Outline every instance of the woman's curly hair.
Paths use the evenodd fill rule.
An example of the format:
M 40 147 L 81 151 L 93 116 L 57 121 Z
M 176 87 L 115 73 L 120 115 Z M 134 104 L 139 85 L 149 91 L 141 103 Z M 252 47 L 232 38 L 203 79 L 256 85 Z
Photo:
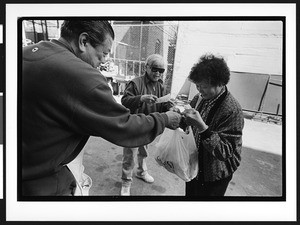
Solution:
M 201 56 L 198 62 L 193 66 L 191 70 L 188 78 L 194 83 L 198 83 L 204 80 L 209 82 L 212 86 L 220 86 L 225 85 L 229 82 L 230 76 L 230 71 L 223 57 L 218 57 L 212 54 L 206 54 L 202 56 Z

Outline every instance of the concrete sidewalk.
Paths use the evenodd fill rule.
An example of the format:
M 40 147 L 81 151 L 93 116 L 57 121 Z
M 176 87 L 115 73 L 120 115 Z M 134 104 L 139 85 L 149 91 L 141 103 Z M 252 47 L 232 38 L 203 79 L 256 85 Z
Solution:
M 242 161 L 240 166 L 236 172 L 226 192 L 226 196 L 282 196 L 282 125 L 271 124 L 245 119 L 245 125 L 243 139 Z M 85 147 L 83 163 L 85 167 L 85 171 L 93 180 L 93 185 L 90 191 L 90 195 L 99 196 L 116 196 L 120 195 L 121 181 L 122 148 L 111 143 L 99 137 L 91 137 Z M 183 196 L 185 192 L 185 182 L 178 177 L 157 164 L 154 158 L 155 150 L 156 152 L 155 144 L 159 137 L 157 137 L 155 141 L 149 145 L 147 162 L 147 166 L 150 174 L 154 177 L 155 182 L 151 184 L 147 184 L 140 180 L 134 177 L 131 192 L 131 196 Z

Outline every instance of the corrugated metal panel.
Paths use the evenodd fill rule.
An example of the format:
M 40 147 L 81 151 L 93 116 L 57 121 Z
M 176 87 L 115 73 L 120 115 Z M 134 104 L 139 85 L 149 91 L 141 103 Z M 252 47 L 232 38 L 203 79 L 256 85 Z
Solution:
M 266 74 L 262 74 L 244 73 L 231 72 L 230 83 L 229 81 L 228 88 L 229 90 L 233 95 L 239 102 L 244 110 L 259 111 L 264 93 L 265 93 L 266 87 L 269 80 L 270 76 Z
M 187 79 L 189 78 L 186 78 L 186 79 L 180 90 L 177 94 L 177 95 L 184 94 L 188 96 L 191 88 L 192 83 Z
M 282 116 L 282 82 L 277 80 L 273 80 L 269 82 L 269 84 L 266 93 L 263 103 L 261 112 L 268 113 Z

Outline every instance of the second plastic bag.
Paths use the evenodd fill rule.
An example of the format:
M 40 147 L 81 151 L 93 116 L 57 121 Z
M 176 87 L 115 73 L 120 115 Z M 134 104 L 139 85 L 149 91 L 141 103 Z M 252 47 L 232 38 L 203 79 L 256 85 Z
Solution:
M 192 130 L 190 127 L 187 133 L 180 129 L 173 130 L 166 128 L 162 134 L 156 146 L 157 150 L 155 155 L 155 159 L 158 164 L 162 166 L 170 172 L 175 174 L 182 179 L 187 182 L 191 181 L 192 179 L 196 177 L 198 170 L 198 152 Z

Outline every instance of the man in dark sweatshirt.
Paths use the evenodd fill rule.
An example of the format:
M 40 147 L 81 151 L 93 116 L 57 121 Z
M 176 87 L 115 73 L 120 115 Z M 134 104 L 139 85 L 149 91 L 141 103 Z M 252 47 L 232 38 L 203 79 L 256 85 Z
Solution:
M 154 113 L 147 115 L 141 114 L 131 115 L 127 108 L 116 102 L 108 85 L 105 77 L 100 74 L 96 67 L 105 62 L 110 52 L 114 37 L 114 32 L 108 21 L 82 20 L 76 20 L 64 21 L 61 30 L 61 36 L 58 40 L 44 41 L 23 48 L 22 81 L 22 170 L 22 196 L 74 195 L 76 184 L 75 177 L 66 165 L 76 158 L 83 148 L 90 136 L 99 136 L 117 145 L 125 147 L 136 147 L 150 143 L 167 127 L 173 129 L 178 127 L 181 117 L 178 113 L 169 111 L 165 113 Z

